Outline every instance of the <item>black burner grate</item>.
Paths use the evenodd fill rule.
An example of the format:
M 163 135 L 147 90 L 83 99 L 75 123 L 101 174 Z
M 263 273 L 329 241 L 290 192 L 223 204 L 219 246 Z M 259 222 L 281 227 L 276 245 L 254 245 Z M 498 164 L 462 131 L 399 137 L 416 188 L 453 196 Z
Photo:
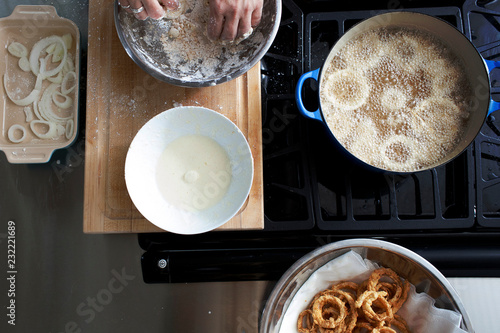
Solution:
M 476 175 L 477 211 L 477 221 L 480 226 L 487 227 L 500 227 L 500 111 L 495 111 L 488 118 L 480 133 L 474 142 L 475 158 L 477 169 Z M 465 18 L 465 34 L 473 43 L 486 60 L 500 61 L 500 6 L 497 2 L 485 1 L 467 1 L 464 5 L 463 10 Z M 499 72 L 498 68 L 490 73 L 493 87 L 492 94 L 495 100 L 500 100 Z M 477 5 L 483 3 L 485 5 Z
M 307 160 L 307 148 L 304 141 L 305 133 L 305 128 L 295 103 L 294 92 L 297 81 L 304 70 L 303 39 L 303 14 L 300 8 L 291 0 L 284 0 L 282 19 L 279 31 L 272 46 L 261 62 L 263 80 L 262 85 L 262 94 L 264 173 L 264 194 L 265 226 L 266 230 L 300 230 L 313 228 L 314 224 L 309 170 Z

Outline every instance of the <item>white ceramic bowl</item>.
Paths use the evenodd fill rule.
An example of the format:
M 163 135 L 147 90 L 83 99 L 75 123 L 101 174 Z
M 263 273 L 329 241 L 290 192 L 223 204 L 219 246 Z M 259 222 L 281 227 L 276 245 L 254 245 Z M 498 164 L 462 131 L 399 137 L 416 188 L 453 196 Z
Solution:
M 250 148 L 244 136 L 236 125 L 226 117 L 215 111 L 203 107 L 187 106 L 173 108 L 159 114 L 146 123 L 138 132 L 130 145 L 125 162 L 125 179 L 128 192 L 133 202 L 142 215 L 149 221 L 164 230 L 180 234 L 197 234 L 212 230 L 224 224 L 237 214 L 245 202 L 250 191 L 253 179 L 253 159 Z M 160 157 L 167 146 L 174 140 L 187 135 L 201 135 L 210 137 L 226 150 L 231 166 L 231 179 L 226 194 L 214 205 L 202 210 L 189 211 L 172 204 L 166 200 L 160 191 L 157 180 L 157 168 Z

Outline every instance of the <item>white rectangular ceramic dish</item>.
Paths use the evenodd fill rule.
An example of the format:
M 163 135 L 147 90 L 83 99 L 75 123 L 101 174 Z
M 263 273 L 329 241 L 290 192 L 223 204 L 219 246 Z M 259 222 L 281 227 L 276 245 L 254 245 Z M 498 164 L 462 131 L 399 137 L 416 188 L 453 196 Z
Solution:
M 10 163 L 47 163 L 55 150 L 69 146 L 76 138 L 78 126 L 79 82 L 80 74 L 80 34 L 78 28 L 72 21 L 59 17 L 53 6 L 20 6 L 16 7 L 11 15 L 0 20 L 0 150 L 4 151 Z M 12 43 L 19 43 L 14 47 L 9 49 Z M 41 42 L 49 36 L 53 39 Z M 29 98 L 30 93 L 34 98 Z M 19 44 L 25 47 L 25 51 Z

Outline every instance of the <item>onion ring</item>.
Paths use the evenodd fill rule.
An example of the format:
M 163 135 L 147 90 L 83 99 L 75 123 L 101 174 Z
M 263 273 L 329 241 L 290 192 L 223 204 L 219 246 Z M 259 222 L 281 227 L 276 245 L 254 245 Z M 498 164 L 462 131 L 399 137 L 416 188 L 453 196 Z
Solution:
M 45 121 L 39 120 L 35 120 L 30 123 L 30 127 L 33 132 L 38 138 L 43 139 L 49 139 L 54 138 L 57 134 L 57 130 L 56 123 L 52 122 Z M 40 132 L 36 127 L 37 124 L 40 124 L 48 126 L 48 130 L 44 133 Z
M 39 111 L 42 117 L 48 121 L 57 123 L 61 122 L 65 122 L 68 120 L 74 118 L 71 116 L 65 117 L 61 117 L 55 114 L 52 108 L 53 96 L 56 91 L 59 87 L 59 85 L 53 83 L 46 88 L 40 100 L 39 107 Z
M 55 68 L 44 73 L 45 77 L 51 77 L 58 74 L 62 69 L 66 63 L 67 55 L 67 49 L 64 41 L 61 37 L 54 35 L 42 39 L 35 44 L 32 49 L 30 55 L 29 60 L 32 71 L 34 75 L 39 76 L 40 72 L 39 58 L 41 53 L 49 46 L 54 43 L 62 44 L 63 51 L 63 55 L 60 64 Z
M 19 143 L 23 141 L 25 139 L 26 135 L 26 131 L 24 127 L 18 124 L 15 124 L 11 126 L 8 131 L 8 138 L 11 142 L 15 143 Z M 15 134 L 16 130 L 20 130 L 22 134 L 20 138 L 18 139 L 15 138 Z
M 61 83 L 61 92 L 66 95 L 70 93 L 76 88 L 77 84 L 77 77 L 75 72 L 74 71 L 70 71 L 65 74 L 63 79 Z M 72 79 L 75 81 L 73 85 L 69 87 L 67 87 L 69 79 L 70 80 Z
M 42 84 L 42 79 L 41 75 L 38 75 L 36 80 L 34 89 L 26 97 L 17 100 L 13 98 L 13 96 L 8 92 L 7 88 L 7 84 L 8 78 L 6 74 L 4 74 L 4 80 L 3 78 L 4 88 L 9 99 L 14 103 L 19 106 L 27 106 L 37 100 L 41 90 Z
M 52 94 L 52 100 L 56 106 L 62 109 L 67 109 L 71 106 L 73 101 L 72 98 L 66 95 L 56 91 Z M 60 97 L 64 98 L 64 101 L 62 102 L 61 103 L 58 99 L 58 97 Z
M 61 84 L 63 80 L 63 78 L 62 71 L 55 76 L 53 77 L 48 77 L 46 78 L 49 82 L 54 83 Z
M 344 281 L 334 284 L 328 289 L 318 292 L 313 298 L 306 309 L 301 312 L 297 321 L 297 329 L 299 333 L 335 333 L 358 332 L 393 333 L 411 333 L 404 319 L 396 314 L 406 300 L 410 284 L 407 280 L 402 280 L 393 270 L 386 268 L 379 268 L 372 272 L 369 278 L 358 284 L 350 281 Z
M 366 286 L 366 289 L 372 291 L 383 291 L 387 292 L 387 300 L 393 308 L 394 312 L 398 311 L 406 300 L 409 288 L 409 282 L 405 280 L 404 284 L 397 274 L 393 270 L 386 268 L 379 268 L 373 272 Z M 392 282 L 392 284 L 388 283 L 380 282 L 383 277 L 389 278 Z
M 314 322 L 312 311 L 310 309 L 306 309 L 300 313 L 297 323 L 297 329 L 299 333 L 316 333 L 318 329 L 318 325 Z
M 314 302 L 313 307 L 313 316 L 314 320 L 320 327 L 329 328 L 334 328 L 340 325 L 347 316 L 347 310 L 344 303 L 338 298 L 328 295 L 322 295 Z M 325 318 L 323 313 L 323 309 L 327 306 L 332 307 L 338 309 L 338 315 L 333 317 Z
M 384 163 L 390 170 L 395 171 L 401 171 L 414 170 L 416 161 L 415 144 L 415 140 L 408 137 L 404 135 L 393 135 L 388 138 L 384 143 L 381 148 L 381 154 Z M 403 155 L 402 157 L 397 154 L 397 149 L 391 147 L 398 144 L 401 146 L 401 150 Z
M 400 316 L 396 314 L 395 313 L 394 318 L 390 323 L 390 325 L 395 327 L 400 333 L 410 333 L 410 330 L 405 320 Z
M 71 119 L 67 121 L 65 129 L 65 136 L 68 140 L 73 136 L 74 130 L 74 123 L 73 119 Z
M 361 308 L 364 314 L 366 319 L 370 322 L 375 323 L 379 323 L 387 321 L 391 321 L 394 317 L 393 312 L 391 306 L 385 297 L 388 294 L 385 292 L 379 292 L 367 290 L 359 297 L 355 304 L 356 308 Z M 376 312 L 374 309 L 375 305 L 378 309 L 385 310 L 381 312 Z
M 351 111 L 359 108 L 364 105 L 368 98 L 370 93 L 370 86 L 365 74 L 360 70 L 351 68 L 331 73 L 323 83 L 321 97 L 323 101 L 326 101 L 327 105 L 331 104 L 333 108 L 339 108 L 346 111 Z

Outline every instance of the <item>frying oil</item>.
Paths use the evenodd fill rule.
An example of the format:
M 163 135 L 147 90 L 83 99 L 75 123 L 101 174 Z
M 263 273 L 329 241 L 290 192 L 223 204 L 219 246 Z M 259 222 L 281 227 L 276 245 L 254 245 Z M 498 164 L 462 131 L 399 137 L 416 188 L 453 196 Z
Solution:
M 416 29 L 403 27 L 385 27 L 372 30 L 355 38 L 338 51 L 337 55 L 325 66 L 325 71 L 322 77 L 320 93 L 322 109 L 329 127 L 334 135 L 344 147 L 357 157 L 371 165 L 393 171 L 414 171 L 436 163 L 455 147 L 464 131 L 467 121 L 472 98 L 472 91 L 462 64 L 443 42 L 425 32 Z

